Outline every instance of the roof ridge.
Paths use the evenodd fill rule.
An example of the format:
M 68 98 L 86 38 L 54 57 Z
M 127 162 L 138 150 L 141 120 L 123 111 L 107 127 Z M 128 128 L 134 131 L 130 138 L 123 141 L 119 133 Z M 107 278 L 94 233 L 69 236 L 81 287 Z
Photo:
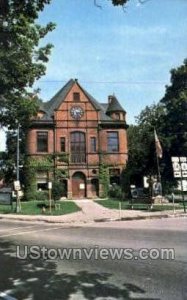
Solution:
M 58 108 L 61 103 L 66 96 L 69 91 L 72 87 L 75 82 L 73 79 L 71 79 L 54 95 L 47 103 L 46 101 L 48 111 L 51 115 L 53 111 Z M 62 99 L 61 97 L 59 98 L 60 95 L 62 95 Z
M 56 98 L 70 83 L 74 83 L 74 80 L 71 78 L 57 93 L 48 101 L 44 103 L 48 104 L 51 103 L 55 97 Z

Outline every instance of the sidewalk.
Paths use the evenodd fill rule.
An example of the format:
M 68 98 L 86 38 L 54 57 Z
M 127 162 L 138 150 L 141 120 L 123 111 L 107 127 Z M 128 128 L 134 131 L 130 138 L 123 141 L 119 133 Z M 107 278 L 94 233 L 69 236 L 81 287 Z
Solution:
M 86 200 L 75 200 L 74 202 L 79 206 L 81 210 L 77 212 L 69 214 L 58 216 L 49 216 L 39 215 L 35 216 L 31 215 L 26 215 L 4 214 L 0 214 L 0 219 L 15 220 L 20 221 L 39 221 L 51 223 L 76 224 L 90 223 L 97 222 L 102 222 L 120 220 L 129 220 L 150 219 L 154 218 L 181 217 L 186 217 L 187 214 L 184 214 L 182 210 L 178 211 L 174 214 L 173 211 L 152 212 L 148 211 L 130 210 L 121 210 L 121 213 L 119 210 L 106 208 L 91 200 L 84 199 Z M 63 207 L 63 201 L 62 204 Z

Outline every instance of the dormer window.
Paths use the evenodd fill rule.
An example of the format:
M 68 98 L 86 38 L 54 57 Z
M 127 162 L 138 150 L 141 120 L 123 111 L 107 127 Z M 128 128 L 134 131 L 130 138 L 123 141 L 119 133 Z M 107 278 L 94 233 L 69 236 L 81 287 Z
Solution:
M 115 113 L 115 118 L 116 120 L 120 120 L 120 113 Z
M 45 113 L 44 112 L 40 110 L 40 111 L 37 112 L 37 119 L 41 119 L 43 117 Z
M 76 102 L 80 102 L 80 93 L 76 92 L 74 93 L 73 94 L 73 101 Z

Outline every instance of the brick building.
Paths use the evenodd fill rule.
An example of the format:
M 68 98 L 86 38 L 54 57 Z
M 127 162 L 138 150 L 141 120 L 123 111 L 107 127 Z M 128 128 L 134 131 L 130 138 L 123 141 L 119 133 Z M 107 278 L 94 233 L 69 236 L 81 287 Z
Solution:
M 108 97 L 108 103 L 100 103 L 93 98 L 76 80 L 71 79 L 49 102 L 42 103 L 38 112 L 37 117 L 33 120 L 28 133 L 28 155 L 35 158 L 39 159 L 54 153 L 54 169 L 63 174 L 61 181 L 65 188 L 63 196 L 70 198 L 93 198 L 99 196 L 103 190 L 99 183 L 99 169 L 101 164 L 107 166 L 111 183 L 119 183 L 121 172 L 125 165 L 127 160 L 127 140 L 126 131 L 127 127 L 126 120 L 126 113 L 114 95 Z M 37 183 L 39 188 L 44 187 L 51 176 L 50 172 L 37 171 Z

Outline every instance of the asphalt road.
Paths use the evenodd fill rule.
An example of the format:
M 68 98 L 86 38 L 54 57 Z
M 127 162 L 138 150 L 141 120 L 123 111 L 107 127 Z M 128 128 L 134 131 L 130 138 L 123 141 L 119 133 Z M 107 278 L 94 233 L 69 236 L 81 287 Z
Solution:
M 68 300 L 95 299 L 100 300 L 127 299 L 142 299 L 183 300 L 187 299 L 187 218 L 181 219 L 171 219 L 99 223 L 73 228 L 57 224 L 56 225 L 18 222 L 0 221 L 0 299 L 41 300 L 57 299 Z M 164 247 L 170 249 L 168 260 L 166 258 L 166 252 L 162 252 Z M 140 257 L 140 251 L 143 247 L 143 255 L 149 255 L 147 259 Z

